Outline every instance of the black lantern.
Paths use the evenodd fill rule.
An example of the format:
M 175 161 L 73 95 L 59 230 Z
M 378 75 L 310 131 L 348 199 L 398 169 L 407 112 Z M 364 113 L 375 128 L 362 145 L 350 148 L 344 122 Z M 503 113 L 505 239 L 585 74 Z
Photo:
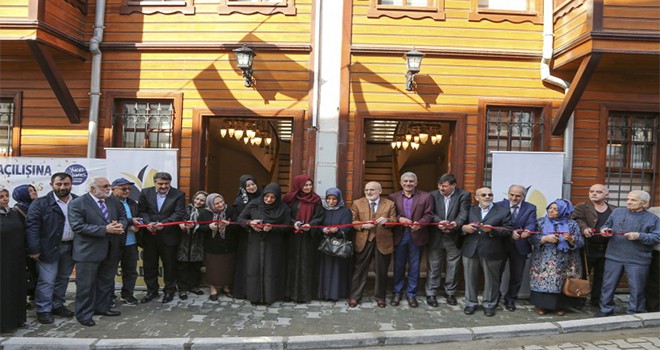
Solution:
M 407 70 L 406 75 L 406 90 L 410 91 L 414 90 L 415 84 L 414 78 L 415 74 L 420 72 L 421 62 L 424 54 L 414 48 L 411 51 L 407 52 L 404 56 L 406 60 Z
M 248 47 L 247 44 L 243 44 L 242 46 L 233 50 L 235 52 L 237 61 L 237 67 L 241 69 L 243 78 L 245 78 L 245 87 L 251 87 L 253 84 L 253 78 L 252 76 L 253 72 L 252 68 L 253 60 L 256 55 L 253 50 Z

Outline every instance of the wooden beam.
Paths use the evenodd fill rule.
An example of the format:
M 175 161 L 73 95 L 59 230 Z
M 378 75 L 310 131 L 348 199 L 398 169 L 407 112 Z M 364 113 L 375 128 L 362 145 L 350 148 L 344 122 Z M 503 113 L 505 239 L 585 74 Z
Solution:
M 69 120 L 72 124 L 76 124 L 80 123 L 80 112 L 62 76 L 60 71 L 56 65 L 54 60 L 49 50 L 45 45 L 34 40 L 29 40 L 27 42 L 35 59 L 39 65 L 55 94 Z
M 570 117 L 588 84 L 602 56 L 602 53 L 593 53 L 590 55 L 585 57 L 582 61 L 567 94 L 566 95 L 563 100 L 553 124 L 552 129 L 552 134 L 556 136 L 561 135 L 566 127 Z

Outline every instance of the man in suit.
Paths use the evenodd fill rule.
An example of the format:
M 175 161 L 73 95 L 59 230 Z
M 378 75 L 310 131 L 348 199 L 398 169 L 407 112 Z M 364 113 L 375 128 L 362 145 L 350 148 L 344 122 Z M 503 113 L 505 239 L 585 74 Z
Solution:
M 138 215 L 148 227 L 141 234 L 142 242 L 144 266 L 144 279 L 147 286 L 147 293 L 141 302 L 146 303 L 159 296 L 158 272 L 159 258 L 163 267 L 163 275 L 165 284 L 162 302 L 167 303 L 173 300 L 173 296 L 176 291 L 176 256 L 180 238 L 179 233 L 181 232 L 178 225 L 164 226 L 165 223 L 180 221 L 184 218 L 186 213 L 185 204 L 185 194 L 177 189 L 171 186 L 172 175 L 165 172 L 157 172 L 153 178 L 155 186 L 143 189 L 138 200 Z
M 134 227 L 140 223 L 137 214 L 137 202 L 129 197 L 131 192 L 131 188 L 134 183 L 124 178 L 118 178 L 112 182 L 112 195 L 119 200 L 124 210 L 129 224 L 120 246 L 120 259 L 122 279 L 121 300 L 128 305 L 135 305 L 139 302 L 134 296 L 134 289 L 137 278 L 138 247 L 136 234 L 138 230 Z
M 418 303 L 416 299 L 420 268 L 420 260 L 423 247 L 428 243 L 428 226 L 418 225 L 432 222 L 433 215 L 433 200 L 429 193 L 415 189 L 418 183 L 416 174 L 407 172 L 401 175 L 401 182 L 402 191 L 390 194 L 389 199 L 396 203 L 397 215 L 397 221 L 411 225 L 408 226 L 400 226 L 395 229 L 394 242 L 395 247 L 394 260 L 393 296 L 390 302 L 391 306 L 399 306 L 405 281 L 406 264 L 408 267 L 408 274 L 406 296 L 409 306 L 413 308 L 417 307 Z
M 375 294 L 377 305 L 382 308 L 386 307 L 385 298 L 389 264 L 393 250 L 393 234 L 391 230 L 383 225 L 388 222 L 394 222 L 396 218 L 396 210 L 393 202 L 385 198 L 381 198 L 382 188 L 378 182 L 370 182 L 365 185 L 365 197 L 355 200 L 351 208 L 355 232 L 354 239 L 356 256 L 355 257 L 355 267 L 352 279 L 352 286 L 348 303 L 351 308 L 356 307 L 360 301 L 366 284 L 368 270 L 371 263 L 375 258 L 375 270 L 376 274 L 375 287 Z
M 607 187 L 601 184 L 593 184 L 589 190 L 589 200 L 576 205 L 572 217 L 579 226 L 581 231 L 586 239 L 586 245 L 585 250 L 587 258 L 587 264 L 589 269 L 593 269 L 593 281 L 592 290 L 590 296 L 590 301 L 593 306 L 598 306 L 599 304 L 602 286 L 605 261 L 605 254 L 610 237 L 596 234 L 607 220 L 616 206 L 606 203 L 609 196 L 609 191 Z
M 438 306 L 436 295 L 440 284 L 441 268 L 444 261 L 446 265 L 446 270 L 444 288 L 447 305 L 457 305 L 455 294 L 458 283 L 458 276 L 461 253 L 462 236 L 460 230 L 467 220 L 469 210 L 471 203 L 471 194 L 467 191 L 456 187 L 456 178 L 453 174 L 445 173 L 437 180 L 438 190 L 431 192 L 434 203 L 434 211 L 433 222 L 438 222 L 438 226 L 431 226 L 429 234 L 429 245 L 427 253 L 427 274 L 425 287 L 428 305 L 434 307 Z
M 111 196 L 111 186 L 107 178 L 101 177 L 95 177 L 91 179 L 88 193 L 73 200 L 70 205 L 68 215 L 71 228 L 74 233 L 73 258 L 77 262 L 76 278 L 75 316 L 79 323 L 85 326 L 94 326 L 96 322 L 92 319 L 92 315 L 118 316 L 121 312 L 110 309 L 110 297 L 114 290 L 114 277 L 117 269 L 118 257 L 118 247 L 112 248 L 111 240 L 121 240 L 127 223 L 126 216 L 121 204 L 117 199 Z
M 514 184 L 509 187 L 507 199 L 496 204 L 511 211 L 511 219 L 514 230 L 511 237 L 504 239 L 505 252 L 505 256 L 500 269 L 500 281 L 505 270 L 507 259 L 509 263 L 509 281 L 507 290 L 504 296 L 504 305 L 506 310 L 511 311 L 517 310 L 515 304 L 522 282 L 524 269 L 528 254 L 531 253 L 531 246 L 526 239 L 521 238 L 521 231 L 534 231 L 536 228 L 536 206 L 525 201 L 526 193 L 526 187 Z
M 462 226 L 462 230 L 465 237 L 462 249 L 466 295 L 466 305 L 464 309 L 464 314 L 471 315 L 476 311 L 478 304 L 478 284 L 479 266 L 483 269 L 485 281 L 482 303 L 485 316 L 490 317 L 494 316 L 498 298 L 500 282 L 499 278 L 500 268 L 505 256 L 504 239 L 508 239 L 511 235 L 511 212 L 505 208 L 493 205 L 493 193 L 490 188 L 484 187 L 477 190 L 475 197 L 478 203 L 469 210 L 468 223 Z
M 36 260 L 39 273 L 35 294 L 37 321 L 43 324 L 54 323 L 53 314 L 63 317 L 73 317 L 74 313 L 64 306 L 66 290 L 75 263 L 72 257 L 73 239 L 74 235 L 70 228 L 69 221 L 67 214 L 69 204 L 76 196 L 70 193 L 72 188 L 72 177 L 68 173 L 59 172 L 52 175 L 50 184 L 52 189 L 48 194 L 35 200 L 30 206 L 26 221 L 26 239 L 28 256 Z

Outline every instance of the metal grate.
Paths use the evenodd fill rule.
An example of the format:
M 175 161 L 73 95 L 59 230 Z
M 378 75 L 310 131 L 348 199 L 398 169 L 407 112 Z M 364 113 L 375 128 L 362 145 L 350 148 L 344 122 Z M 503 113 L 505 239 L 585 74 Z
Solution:
M 486 114 L 486 152 L 484 168 L 483 186 L 491 186 L 492 180 L 492 151 L 542 151 L 544 124 L 544 120 L 541 109 L 529 108 L 503 107 L 488 107 Z
M 122 135 L 122 147 L 131 148 L 172 148 L 172 138 L 174 111 L 171 101 L 149 101 L 141 100 L 139 101 L 128 101 L 122 102 L 123 114 L 114 114 L 115 126 L 120 128 Z M 116 124 L 121 121 L 120 125 Z
M 617 206 L 625 206 L 628 192 L 632 190 L 643 190 L 651 194 L 651 204 L 655 203 L 655 196 L 658 176 L 658 145 L 660 134 L 660 114 L 656 113 L 618 112 L 612 111 L 608 120 L 608 141 L 606 153 L 606 183 L 610 191 L 609 202 Z
M 11 156 L 13 151 L 12 146 L 12 136 L 14 113 L 14 103 L 12 98 L 2 98 L 0 101 L 0 154 L 4 156 Z

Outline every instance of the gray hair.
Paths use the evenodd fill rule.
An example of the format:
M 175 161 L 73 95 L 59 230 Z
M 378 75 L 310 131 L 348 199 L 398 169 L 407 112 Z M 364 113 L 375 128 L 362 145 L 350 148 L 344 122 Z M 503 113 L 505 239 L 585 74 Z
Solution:
M 629 192 L 629 195 L 634 195 L 639 197 L 642 202 L 649 203 L 650 199 L 650 195 L 648 192 L 641 190 L 634 190 Z
M 105 177 L 92 177 L 88 185 L 88 191 L 92 191 L 92 187 L 99 188 L 99 181 L 102 179 L 104 179 L 109 182 Z
M 509 187 L 509 191 L 510 191 L 515 188 L 517 188 L 521 190 L 523 192 L 523 196 L 526 196 L 527 192 L 527 189 L 523 186 L 518 184 L 514 184 Z
M 411 172 L 406 172 L 401 175 L 400 179 L 402 182 L 404 178 L 413 178 L 417 183 L 417 177 L 415 173 Z
M 155 182 L 159 179 L 168 181 L 172 181 L 172 175 L 166 172 L 156 172 L 153 177 L 153 181 Z

